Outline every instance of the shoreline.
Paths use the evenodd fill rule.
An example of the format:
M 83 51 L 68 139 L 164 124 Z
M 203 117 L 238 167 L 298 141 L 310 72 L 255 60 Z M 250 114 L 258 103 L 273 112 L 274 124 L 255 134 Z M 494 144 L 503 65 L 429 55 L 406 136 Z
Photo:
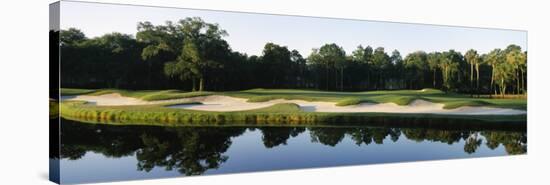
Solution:
M 147 101 L 141 100 L 137 98 L 123 96 L 117 93 L 111 93 L 102 95 L 92 96 L 88 95 L 64 96 L 60 97 L 62 101 L 86 101 L 88 105 L 103 106 L 141 106 L 171 104 L 164 107 L 171 109 L 175 109 L 211 112 L 226 112 L 249 111 L 265 108 L 279 104 L 296 104 L 301 111 L 312 113 L 386 113 L 409 114 L 428 114 L 451 115 L 526 115 L 527 111 L 514 109 L 490 107 L 486 106 L 463 106 L 452 109 L 445 109 L 443 104 L 439 103 L 435 103 L 420 99 L 414 100 L 407 105 L 398 105 L 394 103 L 361 103 L 354 105 L 338 106 L 333 102 L 275 99 L 262 102 L 247 102 L 248 99 L 221 95 L 210 95 L 167 100 Z M 191 104 L 184 103 L 195 102 Z
M 311 127 L 334 128 L 343 128 L 356 127 L 360 126 L 381 128 L 386 127 L 414 128 L 423 129 L 450 129 L 454 130 L 473 129 L 485 129 L 505 131 L 525 131 L 527 128 L 525 121 L 508 121 L 504 124 L 501 122 L 493 122 L 486 120 L 474 120 L 461 117 L 453 118 L 436 118 L 438 123 L 423 122 L 423 120 L 430 120 L 434 118 L 432 117 L 410 119 L 406 117 L 387 120 L 380 119 L 375 122 L 348 122 L 335 124 L 328 122 L 303 123 L 283 122 L 262 122 L 248 123 L 243 121 L 226 123 L 206 122 L 200 124 L 180 123 L 150 122 L 122 122 L 77 118 L 63 117 L 60 119 L 92 125 L 100 125 L 126 127 L 140 126 L 145 127 L 228 127 Z M 60 124 L 64 124 L 62 120 Z

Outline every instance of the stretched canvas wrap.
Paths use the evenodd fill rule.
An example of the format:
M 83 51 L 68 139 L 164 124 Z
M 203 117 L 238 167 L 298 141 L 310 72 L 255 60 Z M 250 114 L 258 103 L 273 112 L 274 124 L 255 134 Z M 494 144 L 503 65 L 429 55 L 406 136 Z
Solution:
M 514 155 L 527 153 L 527 31 L 325 18 L 159 7 L 66 1 L 50 4 L 50 180 L 59 183 L 84 183 L 309 168 Z

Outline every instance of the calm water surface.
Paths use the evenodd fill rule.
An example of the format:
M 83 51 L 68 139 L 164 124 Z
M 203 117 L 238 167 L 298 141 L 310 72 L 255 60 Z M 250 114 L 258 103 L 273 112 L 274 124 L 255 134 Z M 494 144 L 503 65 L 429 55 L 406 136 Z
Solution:
M 170 128 L 146 126 L 114 126 L 89 124 L 66 120 L 62 120 L 61 175 L 61 183 L 76 183 L 110 181 L 199 175 L 319 167 L 428 160 L 466 158 L 523 154 L 527 152 L 527 137 L 524 129 L 500 129 L 480 130 L 457 129 L 403 128 L 358 126 L 329 127 L 325 126 L 305 127 L 184 127 Z

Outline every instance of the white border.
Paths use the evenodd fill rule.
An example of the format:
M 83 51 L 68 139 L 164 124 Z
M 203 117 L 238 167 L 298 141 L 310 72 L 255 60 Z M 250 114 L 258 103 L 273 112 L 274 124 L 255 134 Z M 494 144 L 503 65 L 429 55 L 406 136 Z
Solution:
M 533 182 L 545 182 L 546 170 L 543 165 L 548 163 L 548 129 L 548 109 L 544 106 L 548 101 L 548 76 L 550 48 L 548 21 L 546 17 L 550 17 L 548 8 L 544 1 L 474 0 L 447 1 L 435 0 L 381 0 L 371 1 L 333 0 L 329 1 L 283 0 L 216 0 L 90 0 L 96 2 L 103 2 L 223 10 L 343 18 L 419 23 L 528 30 L 528 60 L 529 98 L 528 155 L 519 156 L 421 162 L 298 170 L 252 173 L 120 182 L 111 184 L 237 184 L 241 185 L 252 184 L 341 184 L 345 183 L 396 184 L 522 184 Z M 0 140 L 2 162 L 0 184 L 53 184 L 47 181 L 48 165 L 47 103 L 48 89 L 48 5 L 52 0 L 6 1 L 0 8 L 2 23 L 0 48 L 2 52 L 0 72 L 2 89 L 2 108 L 4 128 Z

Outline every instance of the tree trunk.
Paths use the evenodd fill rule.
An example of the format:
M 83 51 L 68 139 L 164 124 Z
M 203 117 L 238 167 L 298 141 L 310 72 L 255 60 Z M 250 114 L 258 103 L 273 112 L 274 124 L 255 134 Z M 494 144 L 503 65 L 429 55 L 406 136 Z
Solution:
M 436 88 L 436 69 L 434 69 L 433 72 L 433 88 Z
M 341 85 L 340 83 L 341 87 L 340 90 L 343 91 L 344 77 L 343 78 L 344 69 L 342 66 L 341 71 Z
M 326 68 L 326 89 L 328 92 L 329 88 L 329 70 L 327 66 Z
M 523 70 L 520 69 L 519 72 L 519 88 L 520 88 L 519 90 L 519 94 L 523 94 Z
M 369 89 L 370 81 L 370 75 L 371 75 L 369 70 L 369 73 L 367 75 L 367 82 L 366 89 Z
M 519 68 L 517 71 L 516 69 L 516 73 L 517 77 L 516 75 L 517 87 L 517 94 L 520 94 L 520 76 L 519 71 L 520 73 Z
M 479 64 L 476 64 L 476 90 L 478 94 L 480 94 L 479 89 L 479 78 L 480 74 L 479 69 Z
M 474 75 L 473 73 L 474 67 L 473 63 L 470 63 L 470 96 L 473 97 L 473 81 Z
M 526 87 L 525 82 L 526 82 L 523 70 L 521 70 L 521 75 L 522 79 L 521 83 L 522 82 L 521 86 L 522 88 L 522 94 L 525 94 L 526 90 L 525 92 Z
M 338 70 L 335 66 L 335 80 L 334 78 L 335 82 L 335 91 L 337 91 L 339 86 L 338 85 Z
M 382 84 L 382 74 L 380 71 L 378 74 L 378 80 L 376 80 L 376 89 L 380 90 L 382 87 L 381 88 Z
M 493 64 L 491 71 L 491 80 L 490 87 L 490 91 L 493 91 L 494 87 L 493 88 L 494 84 L 493 86 L 494 82 L 494 70 L 495 68 Z M 488 93 L 491 94 L 492 94 L 492 92 Z M 495 89 L 495 93 L 496 95 L 496 91 Z
M 473 63 L 471 64 L 470 65 L 470 82 L 473 83 L 474 74 L 473 73 L 474 68 L 473 65 L 474 67 Z
M 504 78 L 502 78 L 501 81 L 501 88 L 500 86 L 501 91 L 500 89 L 501 93 L 500 91 L 502 97 L 504 97 L 505 91 L 506 91 L 506 87 L 504 83 Z
M 204 77 L 201 77 L 199 83 L 199 91 L 201 91 L 201 93 L 204 89 Z
M 192 91 L 196 91 L 196 78 L 192 78 Z
M 472 62 L 470 65 L 470 88 L 473 89 L 473 82 L 474 76 L 473 72 L 474 70 L 474 66 Z
M 147 85 L 149 89 L 153 89 L 151 88 L 152 80 L 152 64 L 150 60 L 148 63 L 147 61 L 148 67 L 148 80 Z
M 320 82 L 321 84 L 320 79 L 320 74 L 321 76 L 320 72 L 316 72 L 317 82 L 316 84 L 316 88 L 320 90 L 321 89 Z

